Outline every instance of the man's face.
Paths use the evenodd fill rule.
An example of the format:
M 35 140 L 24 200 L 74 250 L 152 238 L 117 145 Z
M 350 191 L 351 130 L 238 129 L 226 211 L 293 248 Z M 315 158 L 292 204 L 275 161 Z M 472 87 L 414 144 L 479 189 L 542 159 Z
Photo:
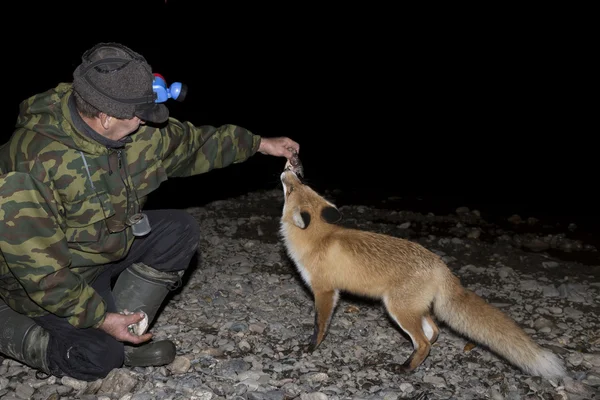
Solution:
M 119 119 L 113 117 L 113 123 L 111 124 L 109 136 L 110 139 L 117 141 L 131 134 L 137 130 L 141 124 L 146 123 L 136 116 L 130 119 Z

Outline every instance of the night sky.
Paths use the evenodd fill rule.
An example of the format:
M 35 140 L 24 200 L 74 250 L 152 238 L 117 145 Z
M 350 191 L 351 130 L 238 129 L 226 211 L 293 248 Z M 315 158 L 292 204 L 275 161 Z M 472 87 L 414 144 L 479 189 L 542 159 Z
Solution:
M 237 124 L 263 136 L 288 136 L 299 142 L 307 181 L 320 190 L 340 188 L 346 195 L 343 201 L 379 200 L 391 196 L 422 199 L 432 211 L 449 212 L 462 205 L 492 213 L 549 216 L 576 221 L 592 230 L 598 225 L 596 125 L 591 125 L 592 103 L 587 94 L 591 79 L 586 26 L 561 17 L 561 10 L 473 10 L 369 6 L 309 7 L 304 3 L 260 7 L 227 3 L 167 1 L 104 2 L 78 12 L 74 2 L 47 2 L 35 7 L 21 1 L 12 12 L 17 28 L 4 27 L 4 80 L 9 89 L 4 98 L 3 139 L 8 139 L 16 120 L 19 101 L 71 78 L 83 52 L 99 41 L 117 41 L 143 54 L 155 70 L 170 82 L 181 81 L 189 87 L 184 103 L 169 101 L 171 116 L 200 125 Z M 190 187 L 197 187 L 203 196 L 224 197 L 249 190 L 279 188 L 278 177 L 285 160 L 258 155 L 247 162 L 199 177 L 170 181 L 156 195 L 161 205 L 192 206 L 199 198 L 189 196 Z M 21 30 L 31 30 L 31 38 L 22 37 Z

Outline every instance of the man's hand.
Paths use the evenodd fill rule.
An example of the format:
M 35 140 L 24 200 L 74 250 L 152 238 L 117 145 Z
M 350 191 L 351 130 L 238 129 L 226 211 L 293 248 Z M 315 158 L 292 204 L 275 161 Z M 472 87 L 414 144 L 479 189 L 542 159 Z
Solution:
M 128 315 L 124 315 L 117 313 L 106 313 L 105 320 L 99 328 L 119 341 L 136 344 L 148 341 L 152 336 L 151 332 L 143 335 L 139 336 L 133 334 L 128 330 L 128 326 L 136 323 L 142 320 L 145 316 L 141 313 L 136 313 Z
M 287 158 L 289 160 L 294 156 L 294 152 L 298 153 L 300 148 L 299 144 L 292 140 L 286 137 L 266 138 L 262 137 L 258 151 L 263 154 Z

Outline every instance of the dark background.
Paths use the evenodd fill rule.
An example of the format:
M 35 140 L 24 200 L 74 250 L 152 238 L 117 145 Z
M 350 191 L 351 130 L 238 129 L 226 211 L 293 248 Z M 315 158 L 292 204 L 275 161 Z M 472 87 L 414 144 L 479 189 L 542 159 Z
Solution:
M 453 212 L 459 205 L 480 209 L 485 216 L 505 218 L 515 213 L 564 223 L 575 222 L 583 229 L 596 232 L 599 220 L 597 208 L 597 99 L 590 70 L 598 45 L 592 44 L 589 10 L 556 8 L 462 8 L 458 6 L 346 5 L 337 7 L 302 3 L 256 5 L 169 0 L 165 1 L 44 2 L 36 3 L 18 2 L 5 15 L 3 59 L 5 88 L 2 143 L 12 132 L 20 100 L 70 79 L 84 51 L 101 41 L 116 41 L 129 46 L 145 56 L 154 69 L 170 82 L 181 81 L 190 89 L 184 103 L 168 102 L 172 116 L 199 125 L 237 124 L 263 136 L 289 136 L 300 143 L 306 178 L 317 190 L 340 188 L 338 203 L 378 202 L 390 196 L 400 197 L 395 207 L 440 213 Z M 224 198 L 251 190 L 279 188 L 278 175 L 286 161 L 258 154 L 245 163 L 197 177 L 167 181 L 153 200 L 157 206 L 191 207 L 209 198 Z

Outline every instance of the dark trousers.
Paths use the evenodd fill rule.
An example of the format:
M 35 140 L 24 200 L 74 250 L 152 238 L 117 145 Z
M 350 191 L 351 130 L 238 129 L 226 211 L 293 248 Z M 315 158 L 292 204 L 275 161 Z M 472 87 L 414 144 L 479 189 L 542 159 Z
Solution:
M 140 262 L 160 271 L 173 272 L 186 269 L 198 246 L 199 238 L 199 228 L 197 223 L 187 212 L 179 210 L 146 210 L 152 230 L 147 236 L 135 239 L 127 257 L 118 262 L 103 265 L 103 271 L 91 285 L 106 301 L 109 313 L 117 311 L 111 288 L 117 276 L 132 264 Z M 66 375 L 77 379 L 89 381 L 105 377 L 112 369 L 122 367 L 124 360 L 124 343 L 118 341 L 100 329 L 93 328 L 79 329 L 69 324 L 66 319 L 51 314 L 33 319 L 49 332 L 48 361 L 51 373 L 59 377 Z

